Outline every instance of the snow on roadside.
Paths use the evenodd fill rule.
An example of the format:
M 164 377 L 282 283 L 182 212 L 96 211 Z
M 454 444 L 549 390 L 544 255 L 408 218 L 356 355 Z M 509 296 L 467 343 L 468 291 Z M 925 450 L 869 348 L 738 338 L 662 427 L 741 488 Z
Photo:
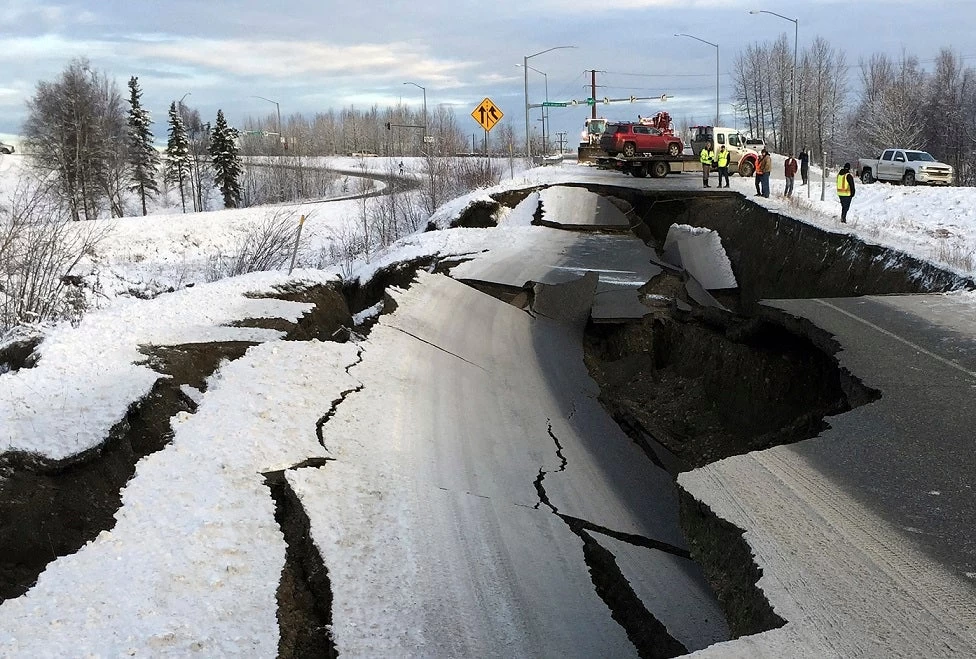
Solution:
M 0 376 L 0 451 L 15 450 L 39 454 L 57 461 L 102 444 L 113 425 L 123 418 L 130 404 L 144 397 L 160 374 L 145 366 L 135 364 L 147 358 L 137 350 L 140 345 L 171 345 L 184 343 L 226 341 L 266 341 L 279 337 L 281 332 L 258 328 L 228 327 L 229 323 L 247 318 L 282 318 L 295 322 L 313 305 L 274 299 L 245 297 L 252 291 L 272 292 L 275 286 L 298 281 L 325 282 L 333 279 L 322 271 L 296 271 L 293 278 L 279 272 L 257 273 L 179 291 L 151 300 L 127 300 L 85 316 L 77 328 L 63 322 L 50 332 L 39 348 L 40 360 L 36 366 Z
M 273 341 L 249 349 L 244 357 L 222 367 L 212 378 L 196 415 L 181 413 L 174 419 L 175 435 L 170 446 L 140 461 L 135 475 L 124 488 L 116 525 L 76 552 L 49 565 L 30 592 L 0 605 L 0 655 L 23 657 L 102 656 L 276 656 L 278 637 L 276 594 L 285 557 L 285 543 L 274 517 L 274 504 L 261 472 L 284 469 L 311 457 L 326 455 L 316 436 L 316 423 L 329 407 L 329 402 L 357 383 L 345 370 L 359 359 L 355 344 Z

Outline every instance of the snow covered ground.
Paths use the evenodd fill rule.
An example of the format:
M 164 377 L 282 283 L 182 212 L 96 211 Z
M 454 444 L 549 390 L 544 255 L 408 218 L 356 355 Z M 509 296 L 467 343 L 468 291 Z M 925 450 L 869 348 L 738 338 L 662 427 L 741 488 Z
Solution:
M 298 318 L 309 305 L 245 296 L 292 282 L 321 283 L 338 279 L 338 268 L 254 274 L 204 285 L 196 269 L 216 250 L 232 251 L 242 228 L 262 221 L 276 208 L 253 208 L 184 215 L 171 212 L 108 222 L 112 232 L 89 267 L 111 271 L 119 285 L 105 288 L 110 296 L 75 328 L 65 324 L 46 329 L 37 367 L 0 374 L 0 451 L 14 449 L 61 460 L 94 447 L 159 375 L 133 363 L 142 359 L 138 346 L 223 340 L 247 340 L 262 344 L 213 374 L 197 414 L 177 417 L 172 445 L 142 461 L 125 489 L 116 525 L 77 552 L 50 565 L 27 595 L 0 604 L 0 655 L 20 657 L 99 656 L 274 655 L 277 641 L 274 599 L 285 549 L 261 475 L 324 453 L 309 431 L 339 393 L 356 385 L 346 369 L 358 359 L 355 343 L 282 342 L 277 331 L 227 326 L 245 318 Z M 976 274 L 976 189 L 858 185 L 848 225 L 839 224 L 839 205 L 828 177 L 826 200 L 820 201 L 820 172 L 812 168 L 810 189 L 797 185 L 793 199 L 782 198 L 782 158 L 774 169 L 772 198 L 754 198 L 753 180 L 732 177 L 732 189 L 774 211 L 832 231 L 851 233 L 866 241 L 900 249 L 973 278 Z M 382 265 L 425 254 L 464 254 L 517 242 L 529 218 L 510 214 L 497 229 L 452 229 L 413 235 L 351 270 L 365 280 Z M 494 192 L 566 182 L 588 182 L 649 187 L 655 183 L 566 163 L 521 171 L 499 185 L 449 202 L 431 218 L 443 228 L 466 206 Z M 317 249 L 327 248 L 331 233 L 356 216 L 357 200 L 285 206 L 290 213 L 311 215 L 309 232 Z M 151 281 L 179 289 L 150 300 L 131 298 L 124 283 Z M 0 195 L 10 195 L 16 185 L 20 156 L 0 156 Z M 383 174 L 390 163 L 380 158 L 365 160 L 370 170 Z M 330 165 L 351 170 L 361 164 L 357 159 L 335 158 Z M 376 647 L 396 647 L 396 639 L 377 639 Z M 976 296 L 961 292 L 957 296 L 976 306 Z M 407 161 L 408 172 L 419 170 L 419 162 Z

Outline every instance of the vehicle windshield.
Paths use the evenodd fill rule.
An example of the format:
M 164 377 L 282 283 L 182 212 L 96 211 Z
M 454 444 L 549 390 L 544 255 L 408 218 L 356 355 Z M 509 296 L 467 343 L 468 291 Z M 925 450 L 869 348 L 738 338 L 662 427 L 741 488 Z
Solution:
M 905 151 L 908 161 L 919 161 L 934 162 L 937 160 L 927 152 L 919 151 Z

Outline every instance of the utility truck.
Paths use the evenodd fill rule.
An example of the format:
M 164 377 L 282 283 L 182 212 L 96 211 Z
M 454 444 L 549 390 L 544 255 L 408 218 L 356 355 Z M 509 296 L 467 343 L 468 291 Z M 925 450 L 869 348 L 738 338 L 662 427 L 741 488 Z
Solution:
M 662 178 L 672 173 L 691 172 L 701 173 L 700 152 L 706 145 L 717 149 L 723 145 L 729 153 L 729 173 L 737 173 L 743 177 L 751 177 L 755 172 L 759 154 L 745 146 L 745 139 L 738 130 L 726 127 L 694 126 L 691 141 L 692 155 L 639 155 L 632 157 L 621 156 L 611 157 L 599 157 L 595 160 L 599 168 L 612 169 L 637 177 L 647 177 Z

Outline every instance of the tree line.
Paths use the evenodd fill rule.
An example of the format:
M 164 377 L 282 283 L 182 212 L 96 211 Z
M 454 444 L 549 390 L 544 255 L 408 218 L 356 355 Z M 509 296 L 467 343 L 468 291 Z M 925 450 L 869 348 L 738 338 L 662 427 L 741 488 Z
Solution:
M 69 63 L 56 81 L 40 81 L 33 97 L 27 103 L 28 115 L 23 128 L 25 143 L 44 179 L 50 181 L 74 220 L 93 219 L 106 207 L 114 218 L 124 216 L 124 193 L 136 193 L 143 215 L 147 213 L 147 201 L 160 193 L 159 180 L 178 186 L 185 212 L 187 195 L 192 199 L 196 210 L 203 210 L 203 185 L 208 181 L 222 192 L 225 207 L 235 207 L 241 202 L 240 180 L 242 173 L 236 128 L 229 127 L 220 109 L 213 125 L 201 122 L 197 113 L 187 111 L 173 103 L 169 115 L 169 140 L 162 155 L 157 151 L 151 127 L 151 115 L 141 104 L 142 91 L 136 77 L 129 78 L 128 109 L 115 82 L 92 67 L 86 59 L 76 59 Z
M 958 185 L 976 185 L 976 170 L 972 156 L 976 148 L 976 69 L 965 66 L 962 57 L 949 48 L 943 48 L 934 60 L 931 73 L 924 70 L 918 57 L 905 53 L 896 58 L 879 53 L 850 64 L 845 53 L 819 37 L 797 54 L 795 90 L 793 86 L 793 50 L 786 34 L 771 43 L 753 44 L 736 55 L 732 68 L 734 109 L 744 120 L 749 133 L 766 138 L 782 154 L 792 150 L 794 108 L 796 119 L 796 151 L 805 148 L 817 162 L 826 151 L 828 164 L 876 156 L 885 148 L 894 147 L 925 150 L 955 168 Z

